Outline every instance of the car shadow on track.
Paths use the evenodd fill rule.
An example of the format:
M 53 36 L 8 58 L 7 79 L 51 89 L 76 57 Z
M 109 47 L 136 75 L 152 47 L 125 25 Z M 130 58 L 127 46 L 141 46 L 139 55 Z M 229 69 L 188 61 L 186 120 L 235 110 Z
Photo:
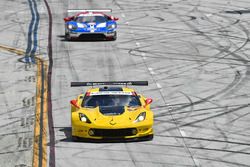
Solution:
M 122 139 L 106 139 L 98 140 L 88 139 L 84 139 L 78 138 L 77 141 L 73 140 L 71 134 L 72 128 L 70 127 L 61 127 L 59 130 L 59 131 L 64 132 L 66 138 L 60 140 L 60 142 L 75 142 L 92 143 L 121 143 L 138 142 L 144 142 L 152 139 L 145 138 L 144 140 L 144 138 L 136 139 L 138 138 L 128 140 Z
M 79 38 L 75 39 L 68 41 L 70 40 L 66 40 L 64 35 L 58 35 L 57 37 L 61 39 L 60 41 L 65 42 L 109 42 L 113 40 L 106 40 L 106 38 L 105 38 L 101 35 L 83 35 Z
M 63 127 L 59 129 L 59 131 L 64 132 L 66 138 L 59 140 L 61 141 L 68 142 L 72 142 L 72 139 L 71 134 L 72 128 L 70 127 Z

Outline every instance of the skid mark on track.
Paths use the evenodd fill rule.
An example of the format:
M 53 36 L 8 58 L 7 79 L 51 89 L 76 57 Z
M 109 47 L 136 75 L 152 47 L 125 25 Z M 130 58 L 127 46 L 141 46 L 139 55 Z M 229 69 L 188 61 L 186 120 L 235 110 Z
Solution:
M 145 58 L 145 55 L 141 54 L 139 55 L 142 59 L 142 65 L 145 66 L 149 73 L 154 83 L 155 84 L 156 84 L 159 90 L 160 95 L 165 104 L 167 104 L 166 100 L 165 99 L 162 91 L 161 90 L 161 85 L 156 81 L 155 76 L 154 78 L 155 73 L 151 67 L 150 68 Z M 182 140 L 182 144 L 185 149 L 185 150 L 190 156 L 190 157 L 192 160 L 195 166 L 197 166 L 197 161 L 195 161 L 192 153 L 187 146 L 184 140 Z M 132 38 L 133 38 L 133 42 L 135 42 L 136 46 L 135 50 L 137 50 L 141 48 L 142 48 L 140 42 L 135 38 L 135 34 Z M 174 123 L 175 121 L 175 125 L 179 132 L 179 133 L 181 137 L 183 133 L 181 133 L 182 131 L 178 128 L 177 123 L 173 116 L 171 115 L 171 117 L 173 121 Z M 131 51 L 134 49 L 129 49 L 131 50 L 127 53 L 131 54 Z M 130 25 L 129 22 L 128 25 Z M 134 33 L 130 34 L 133 35 L 133 34 Z M 171 112 L 169 113 L 171 114 Z
M 230 142 L 238 141 L 244 145 L 240 149 L 240 156 L 248 155 L 246 150 L 248 146 L 243 144 L 249 134 L 242 133 L 247 129 L 236 124 L 243 120 L 247 126 L 247 106 L 241 108 L 246 102 L 239 103 L 240 99 L 247 100 L 248 96 L 241 98 L 237 91 L 241 88 L 245 88 L 243 82 L 248 83 L 245 71 L 247 60 L 240 61 L 243 51 L 248 49 L 247 45 L 243 46 L 247 39 L 239 25 L 243 21 L 238 18 L 231 19 L 218 12 L 230 6 L 225 6 L 210 2 L 210 6 L 206 6 L 208 2 L 190 1 L 176 1 L 171 3 L 163 1 L 135 1 L 127 0 L 121 1 L 112 1 L 121 11 L 122 17 L 119 34 L 126 38 L 119 38 L 112 47 L 129 56 L 127 66 L 122 68 L 125 72 L 124 77 L 128 75 L 125 71 L 131 69 L 142 74 L 141 78 L 148 78 L 152 84 L 145 92 L 158 98 L 153 109 L 156 115 L 156 137 L 152 143 L 156 150 L 167 149 L 162 155 L 169 161 L 161 164 L 156 162 L 149 150 L 144 152 L 140 150 L 143 146 L 136 150 L 123 148 L 126 155 L 130 154 L 142 153 L 133 158 L 129 157 L 125 160 L 121 158 L 100 156 L 96 161 L 109 163 L 121 161 L 129 162 L 131 166 L 135 165 L 140 166 L 141 161 L 139 157 L 145 158 L 145 164 L 156 163 L 157 165 L 174 166 L 170 161 L 174 159 L 170 154 L 175 151 L 177 159 L 183 158 L 178 151 L 185 152 L 185 157 L 190 160 L 191 153 L 194 162 L 185 162 L 183 166 L 203 166 L 207 164 L 214 166 L 218 163 L 228 166 L 240 166 L 245 164 L 230 162 L 238 152 L 232 146 L 241 146 Z M 89 162 L 95 158 L 90 154 L 82 155 L 86 152 L 107 153 L 111 148 L 102 149 L 82 144 L 84 152 L 73 143 L 74 147 L 66 146 L 65 149 L 79 150 L 79 154 L 73 156 Z M 105 72 L 107 78 L 112 78 L 115 74 L 113 66 L 116 66 L 115 62 L 111 62 Z M 65 68 L 72 68 L 71 62 L 60 57 L 66 63 Z M 235 92 L 235 97 L 239 97 L 239 101 L 235 101 L 232 97 L 227 96 Z M 73 57 L 85 61 L 91 56 L 80 59 L 81 54 Z M 59 141 L 57 147 L 59 152 L 64 149 Z M 99 58 L 99 68 L 105 62 L 103 58 Z M 76 71 L 69 71 L 71 75 L 86 69 L 82 68 Z M 64 75 L 60 75 L 61 82 L 67 82 Z M 122 59 L 118 51 L 117 58 L 123 64 Z M 222 142 L 209 140 L 218 137 Z M 71 47 L 67 51 L 73 52 L 75 44 Z M 226 125 L 231 121 L 235 121 L 233 126 Z M 104 52 L 116 52 L 105 48 Z M 185 150 L 185 145 L 190 150 L 190 154 Z M 152 161 L 148 162 L 147 157 L 152 157 Z M 150 20 L 153 24 L 147 24 L 146 20 Z M 59 153 L 58 162 L 62 161 Z M 160 136 L 161 129 L 164 133 Z M 77 5 L 82 4 L 78 0 Z M 64 88 L 63 83 L 59 87 Z M 55 108 L 59 110 L 63 106 Z M 161 154 L 157 153 L 157 159 Z M 171 140 L 176 142 L 170 144 Z M 204 140 L 198 137 L 203 136 Z M 63 5 L 65 10 L 67 5 Z M 63 98 L 68 98 L 67 94 Z M 227 102 L 225 98 L 230 98 Z M 170 145 L 160 145 L 165 143 Z M 169 154 L 167 150 L 172 150 Z M 179 160 L 177 164 L 181 166 Z M 234 105 L 228 103 L 237 103 Z M 164 20 L 161 18 L 169 18 Z
M 128 25 L 121 25 L 124 31 L 126 30 L 131 33 L 132 39 L 127 38 L 121 42 L 118 48 L 124 51 L 128 51 L 129 55 L 137 59 L 141 57 L 144 60 L 135 65 L 143 69 L 146 65 L 146 70 L 157 87 L 146 92 L 158 91 L 161 96 L 162 103 L 152 110 L 161 110 L 156 112 L 156 127 L 170 123 L 180 126 L 180 134 L 179 138 L 187 137 L 191 134 L 196 136 L 211 123 L 213 133 L 207 136 L 219 137 L 226 142 L 231 138 L 229 128 L 237 128 L 236 122 L 249 118 L 247 95 L 241 97 L 242 89 L 250 90 L 246 85 L 249 84 L 249 62 L 248 54 L 249 34 L 247 26 L 249 26 L 247 19 L 243 20 L 240 16 L 234 17 L 230 15 L 226 15 L 221 11 L 232 8 L 232 5 L 224 6 L 223 2 L 219 3 L 194 1 L 179 1 L 164 9 L 167 12 L 161 17 L 171 19 L 171 16 L 176 16 L 175 20 L 168 21 L 159 19 L 159 24 L 152 25 L 144 24 L 137 24 L 136 19 L 125 20 L 124 23 L 129 21 Z M 129 12 L 136 12 L 136 4 L 141 2 L 133 2 L 128 0 L 124 2 L 113 1 L 122 11 L 127 17 L 131 17 Z M 223 161 L 223 158 L 233 156 L 229 152 L 234 152 L 234 149 L 223 143 L 218 150 L 228 152 L 230 154 L 225 154 L 219 159 L 227 165 L 235 166 L 237 163 Z M 149 3 L 140 5 L 144 7 L 143 11 L 138 10 L 138 14 L 137 19 L 141 21 L 151 18 L 154 12 L 145 12 Z M 205 143 L 199 143 L 201 149 L 206 148 L 212 140 Z M 126 42 L 134 43 L 136 47 L 124 47 Z M 173 125 L 169 127 L 166 126 L 164 134 L 174 129 Z M 172 29 L 173 23 L 186 25 L 182 30 L 181 25 Z M 195 155 L 194 161 L 197 166 L 202 165 L 197 162 L 199 155 Z M 190 141 L 187 141 L 187 147 L 191 148 L 191 152 L 195 154 L 195 152 L 189 145 Z M 233 100 L 233 97 L 238 97 L 245 102 Z M 199 90 L 194 93 L 189 95 L 190 89 Z M 167 22 L 168 26 L 164 27 L 160 22 Z M 168 104 L 169 101 L 172 102 L 178 101 L 179 104 Z M 184 52 L 185 47 L 194 52 Z M 191 20 L 187 20 L 183 15 L 189 16 Z M 163 60 L 167 65 L 157 63 Z M 227 104 L 229 97 L 233 104 Z M 210 50 L 211 54 L 204 54 L 204 50 L 208 52 Z M 184 94 L 181 96 L 177 95 L 180 91 Z M 247 151 L 241 151 L 242 154 L 248 154 Z M 179 7 L 187 10 L 180 11 Z M 201 84 L 209 86 L 203 88 Z M 124 7 L 130 6 L 129 10 Z M 131 63 L 130 67 L 136 66 Z M 154 2 L 154 7 L 158 4 Z M 238 135 L 244 138 L 242 134 Z M 238 163 L 245 167 L 246 165 Z M 184 98 L 184 102 L 180 103 Z M 223 119 L 223 123 L 219 122 Z M 233 125 L 232 122 L 236 121 Z

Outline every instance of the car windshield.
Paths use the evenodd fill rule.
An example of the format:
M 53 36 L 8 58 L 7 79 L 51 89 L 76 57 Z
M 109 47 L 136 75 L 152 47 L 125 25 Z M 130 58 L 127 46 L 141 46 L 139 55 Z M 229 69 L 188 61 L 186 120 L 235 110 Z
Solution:
M 83 107 L 98 107 L 96 106 L 105 107 L 119 106 L 123 106 L 136 107 L 141 106 L 141 104 L 138 96 L 130 95 L 94 95 L 92 96 L 86 96 L 83 101 L 82 106 Z
M 100 23 L 107 22 L 107 18 L 103 16 L 80 16 L 76 18 L 76 22 L 82 23 L 83 22 L 87 23 L 91 22 L 95 22 Z

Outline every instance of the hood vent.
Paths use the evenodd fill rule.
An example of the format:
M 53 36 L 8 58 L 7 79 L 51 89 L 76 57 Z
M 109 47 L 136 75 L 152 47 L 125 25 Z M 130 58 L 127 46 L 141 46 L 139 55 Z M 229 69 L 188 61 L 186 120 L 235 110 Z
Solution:
M 125 110 L 124 107 L 125 106 L 116 106 L 108 107 L 100 106 L 100 111 L 103 115 L 110 116 L 119 115 L 123 114 Z

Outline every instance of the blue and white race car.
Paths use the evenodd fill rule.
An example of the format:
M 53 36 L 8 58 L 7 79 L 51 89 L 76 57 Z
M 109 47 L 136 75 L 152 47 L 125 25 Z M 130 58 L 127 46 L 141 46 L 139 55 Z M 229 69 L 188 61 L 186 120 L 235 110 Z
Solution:
M 104 14 L 104 12 L 111 12 L 111 10 L 110 9 L 102 10 L 76 10 L 72 9 L 74 10 L 68 10 L 68 13 L 77 13 L 73 16 L 71 16 L 64 18 L 65 24 L 65 36 L 66 40 L 70 40 L 78 38 L 88 34 L 100 35 L 104 35 L 105 39 L 112 40 L 116 40 L 117 36 L 117 32 L 116 31 L 117 27 L 117 23 L 115 22 L 119 19 L 118 18 L 108 15 Z

